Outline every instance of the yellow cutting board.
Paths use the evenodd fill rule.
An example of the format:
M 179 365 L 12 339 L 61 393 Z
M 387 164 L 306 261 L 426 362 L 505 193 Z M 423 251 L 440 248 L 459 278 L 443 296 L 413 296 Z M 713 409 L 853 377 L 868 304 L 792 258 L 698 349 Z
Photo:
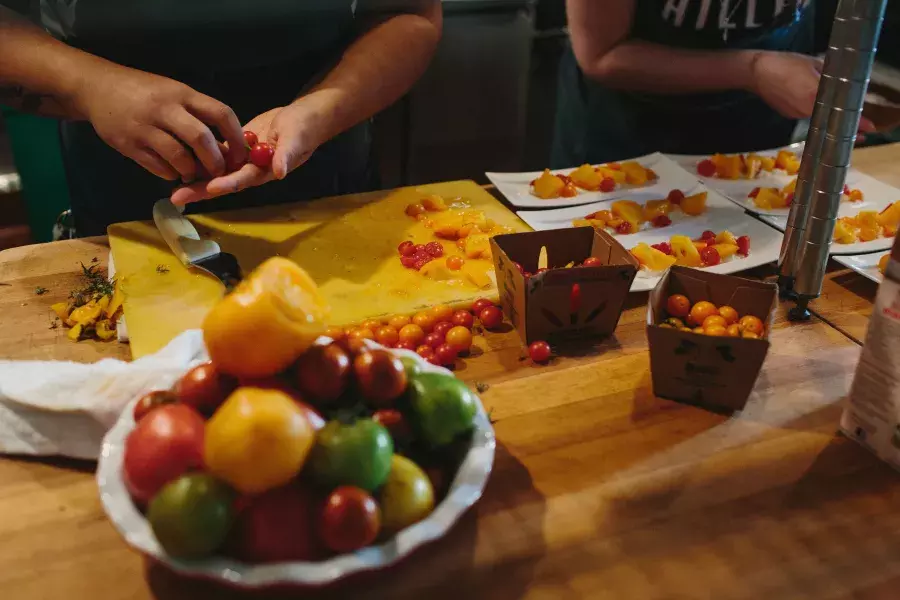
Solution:
M 482 210 L 489 219 L 519 232 L 530 229 L 496 199 L 472 181 L 456 181 L 283 205 L 190 216 L 202 238 L 216 240 L 224 251 L 236 256 L 245 275 L 270 256 L 279 255 L 293 259 L 310 273 L 331 305 L 330 324 L 342 326 L 359 322 L 367 318 L 410 313 L 439 303 L 466 306 L 479 297 L 498 298 L 495 282 L 482 289 L 464 280 L 435 281 L 400 265 L 397 244 L 408 239 L 420 244 L 435 241 L 432 231 L 404 213 L 406 206 L 430 194 L 440 194 L 450 203 Z M 111 226 L 108 232 L 116 273 L 125 294 L 125 317 L 134 359 L 158 351 L 181 332 L 200 326 L 206 313 L 225 293 L 220 281 L 184 266 L 171 253 L 152 222 L 131 222 Z M 444 241 L 447 255 L 460 253 L 454 243 Z M 491 261 L 478 258 L 488 267 Z

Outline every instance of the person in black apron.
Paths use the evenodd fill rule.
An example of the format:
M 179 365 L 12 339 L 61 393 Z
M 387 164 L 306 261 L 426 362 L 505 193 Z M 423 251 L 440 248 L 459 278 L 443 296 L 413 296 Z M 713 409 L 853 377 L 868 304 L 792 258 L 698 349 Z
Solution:
M 405 93 L 426 67 L 440 37 L 441 17 L 439 0 L 67 0 L 32 0 L 43 26 L 53 38 L 0 9 L 0 102 L 42 114 L 62 117 L 61 140 L 77 235 L 103 235 L 110 223 L 150 218 L 153 202 L 165 196 L 198 212 L 302 200 L 372 190 L 376 178 L 371 159 L 370 117 Z M 247 165 L 241 123 L 277 148 L 270 170 Z M 27 60 L 15 61 L 28 47 Z
M 612 161 L 659 151 L 678 154 L 732 153 L 780 147 L 791 143 L 799 120 L 811 116 L 822 63 L 810 55 L 814 50 L 814 4 L 809 0 L 567 0 L 571 46 L 562 60 L 552 159 L 554 168 Z

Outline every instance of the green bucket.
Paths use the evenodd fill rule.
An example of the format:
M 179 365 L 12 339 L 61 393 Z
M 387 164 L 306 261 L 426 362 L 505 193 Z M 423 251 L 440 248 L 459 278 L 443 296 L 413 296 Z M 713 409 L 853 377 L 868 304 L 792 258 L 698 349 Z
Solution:
M 58 123 L 55 119 L 44 118 L 18 112 L 5 107 L 0 107 L 10 139 L 13 156 L 20 176 L 22 192 L 34 242 L 52 241 L 53 227 L 59 215 L 70 207 L 70 197 L 60 147 Z

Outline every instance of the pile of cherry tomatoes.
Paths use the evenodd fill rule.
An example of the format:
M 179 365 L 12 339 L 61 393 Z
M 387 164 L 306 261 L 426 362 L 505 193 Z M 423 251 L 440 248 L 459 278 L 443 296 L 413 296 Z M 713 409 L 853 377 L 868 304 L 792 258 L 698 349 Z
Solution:
M 755 315 L 740 316 L 733 307 L 726 305 L 718 307 L 708 301 L 699 301 L 692 304 L 688 298 L 681 294 L 673 294 L 667 300 L 666 309 L 668 316 L 659 326 L 663 328 L 667 328 L 711 336 L 724 337 L 738 337 L 756 339 L 764 338 L 766 334 L 764 322 Z
M 458 356 L 469 353 L 473 339 L 472 330 L 477 319 L 485 329 L 495 329 L 502 323 L 503 317 L 501 309 L 488 299 L 477 299 L 470 310 L 461 309 L 455 310 L 447 305 L 438 305 L 410 316 L 396 315 L 386 320 L 370 319 L 356 326 L 345 328 L 329 328 L 325 334 L 335 340 L 350 339 L 371 339 L 388 348 L 401 348 L 413 351 L 432 364 L 446 367 L 453 366 Z

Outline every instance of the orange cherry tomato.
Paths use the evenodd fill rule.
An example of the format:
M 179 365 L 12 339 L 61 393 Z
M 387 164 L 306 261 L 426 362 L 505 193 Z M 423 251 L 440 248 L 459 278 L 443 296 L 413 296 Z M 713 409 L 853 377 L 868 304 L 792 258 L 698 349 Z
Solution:
M 398 331 L 411 322 L 410 317 L 405 315 L 396 315 L 389 318 L 388 325 L 398 330 Z
M 394 347 L 399 341 L 399 334 L 397 329 L 389 325 L 378 328 L 375 332 L 375 339 L 378 343 L 388 347 Z
M 744 331 L 741 337 L 748 339 L 760 339 L 759 335 L 753 332 L 749 331 Z
M 726 325 L 731 325 L 739 322 L 739 316 L 737 312 L 733 307 L 726 305 L 719 307 L 718 311 L 720 316 L 724 318 L 726 322 Z
M 458 256 L 454 255 L 455 256 L 449 256 L 446 261 L 447 268 L 453 271 L 457 271 L 461 269 L 464 263 L 464 259 Z
M 704 334 L 710 336 L 723 337 L 727 335 L 727 332 L 725 327 L 721 325 L 713 325 L 704 328 Z
M 699 301 L 691 309 L 688 315 L 688 320 L 690 324 L 696 327 L 701 325 L 708 316 L 716 315 L 719 313 L 714 305 L 707 301 Z
M 400 341 L 410 343 L 417 344 L 423 340 L 425 336 L 424 330 L 418 324 L 409 324 L 402 327 L 399 332 Z
M 732 323 L 734 324 L 729 325 L 726 329 L 728 336 L 735 337 L 740 337 L 742 332 L 740 326 L 736 323 Z
M 688 316 L 690 312 L 691 307 L 689 299 L 685 296 L 680 294 L 670 295 L 667 301 L 667 311 L 670 316 L 681 318 Z
M 367 339 L 374 340 L 374 333 L 371 329 L 365 328 L 359 328 L 351 331 L 348 337 L 351 339 Z
M 468 328 L 461 326 L 456 326 L 448 331 L 446 337 L 446 343 L 455 349 L 459 352 L 465 352 L 470 349 L 472 342 L 472 333 Z
M 694 332 L 692 333 L 704 335 L 705 333 L 705 329 L 704 331 L 703 327 L 695 327 L 692 331 Z
M 436 321 L 434 317 L 431 313 L 423 311 L 415 314 L 412 319 L 412 323 L 419 326 L 426 334 L 431 331 Z
M 360 327 L 363 329 L 368 329 L 374 332 L 376 331 L 383 325 L 381 321 L 374 319 L 370 319 L 363 322 Z
M 720 315 L 712 315 L 705 318 L 702 324 L 705 329 L 714 326 L 720 326 L 724 328 L 727 327 L 727 323 L 724 317 Z
M 746 315 L 740 319 L 739 324 L 745 333 L 752 333 L 758 336 L 762 336 L 764 329 L 763 322 L 758 317 L 751 315 Z
M 435 323 L 450 321 L 454 311 L 450 306 L 443 304 L 432 307 L 429 312 L 434 319 Z

